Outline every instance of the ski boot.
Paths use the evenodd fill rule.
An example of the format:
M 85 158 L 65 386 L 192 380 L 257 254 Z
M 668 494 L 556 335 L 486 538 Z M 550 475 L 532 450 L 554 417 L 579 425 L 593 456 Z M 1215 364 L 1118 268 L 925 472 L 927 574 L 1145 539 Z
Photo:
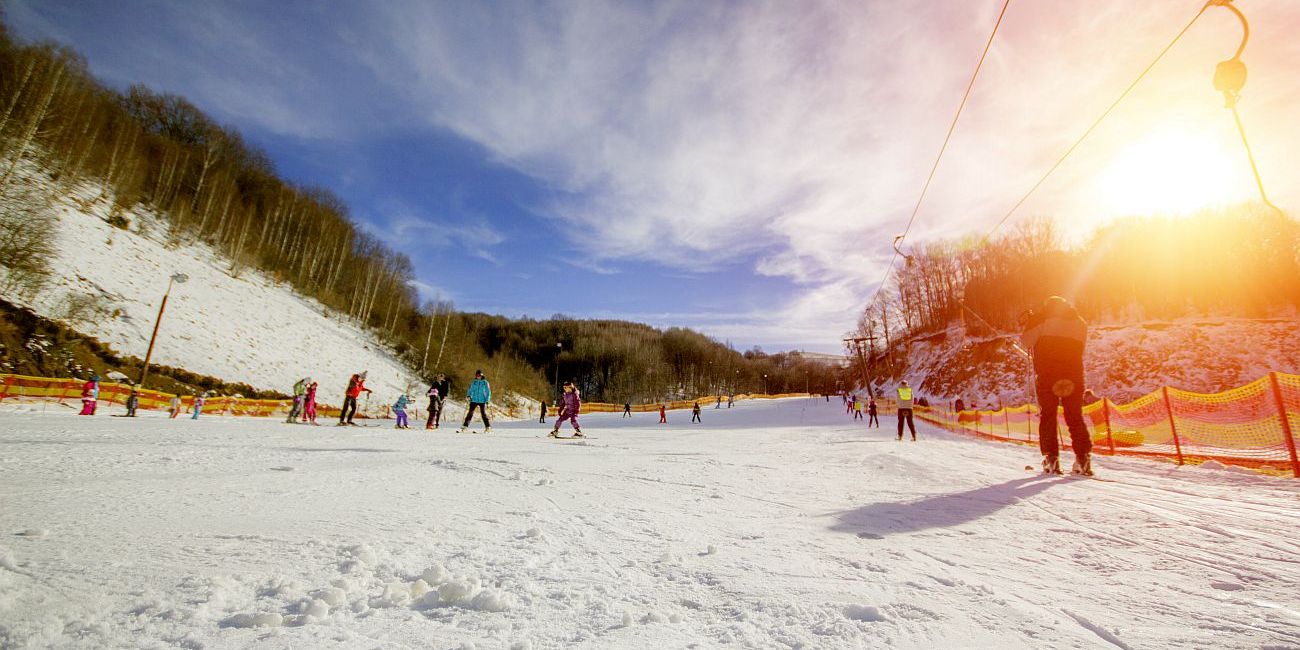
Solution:
M 1090 454 L 1081 454 L 1076 457 L 1072 470 L 1072 474 L 1090 477 L 1094 475 L 1091 467 Z
M 482 432 L 485 434 L 490 434 L 491 432 L 491 427 L 485 427 L 484 431 Z
M 1061 475 L 1062 473 L 1059 462 L 1059 457 L 1056 456 L 1044 455 L 1042 465 L 1044 474 L 1053 475 Z
M 457 433 L 466 433 L 467 431 L 467 427 L 463 426 L 457 430 Z
M 580 430 L 575 430 L 573 436 L 573 437 L 578 438 L 583 438 L 585 437 Z
M 560 437 L 558 435 L 558 429 L 553 429 L 553 430 L 549 432 L 548 437 L 556 438 Z

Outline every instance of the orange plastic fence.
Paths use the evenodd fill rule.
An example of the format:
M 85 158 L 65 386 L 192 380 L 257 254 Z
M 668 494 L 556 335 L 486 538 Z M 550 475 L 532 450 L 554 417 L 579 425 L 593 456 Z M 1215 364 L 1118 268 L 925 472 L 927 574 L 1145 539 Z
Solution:
M 34 377 L 0 373 L 0 402 L 6 399 L 21 398 L 79 402 L 84 380 L 57 378 Z M 291 400 L 262 400 L 231 397 L 211 397 L 206 399 L 203 409 L 203 415 L 228 415 L 262 417 L 287 414 L 292 404 Z M 165 411 L 169 409 L 173 394 L 145 389 L 138 391 L 139 409 Z M 131 392 L 131 386 L 112 382 L 100 382 L 99 401 L 124 405 Z M 335 417 L 339 416 L 339 408 L 318 404 L 317 413 L 322 416 Z M 187 411 L 191 409 L 195 395 L 181 395 L 182 410 Z
M 1171 458 L 1177 462 L 1217 460 L 1259 468 L 1287 468 L 1300 479 L 1300 461 L 1297 457 L 1296 436 L 1300 434 L 1300 376 L 1273 372 L 1258 380 L 1221 393 L 1203 394 L 1165 387 L 1126 404 L 1115 404 L 1105 399 L 1086 405 L 1083 410 L 1094 445 L 1094 453 Z M 951 430 L 996 440 L 1036 443 L 1040 411 L 1033 404 L 991 410 L 952 411 L 938 408 L 917 408 L 917 417 Z M 1057 424 L 1063 447 L 1071 446 L 1063 421 Z

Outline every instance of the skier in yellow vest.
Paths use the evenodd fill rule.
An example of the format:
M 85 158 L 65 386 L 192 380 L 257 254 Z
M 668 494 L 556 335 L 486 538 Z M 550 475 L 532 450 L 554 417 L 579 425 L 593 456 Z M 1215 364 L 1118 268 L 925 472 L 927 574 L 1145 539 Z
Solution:
M 906 380 L 902 380 L 897 390 L 898 402 L 897 414 L 898 420 L 898 440 L 902 441 L 905 419 L 911 434 L 912 440 L 917 441 L 916 430 L 913 420 L 912 402 L 913 392 Z

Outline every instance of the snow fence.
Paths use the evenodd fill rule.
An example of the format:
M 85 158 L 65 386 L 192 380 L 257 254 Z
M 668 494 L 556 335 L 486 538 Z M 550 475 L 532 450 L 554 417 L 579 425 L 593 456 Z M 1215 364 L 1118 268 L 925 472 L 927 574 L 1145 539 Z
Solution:
M 1253 382 L 1221 393 L 1203 394 L 1166 387 L 1125 404 L 1116 404 L 1105 398 L 1084 406 L 1083 412 L 1094 444 L 1094 453 L 1168 458 L 1180 463 L 1213 460 L 1263 469 L 1286 470 L 1300 479 L 1300 469 L 1295 438 L 1300 432 L 1300 375 L 1272 372 Z M 917 407 L 917 417 L 955 432 L 1003 441 L 1037 443 L 1040 410 L 1032 404 L 989 410 L 952 411 L 948 409 Z M 1058 433 L 1065 448 L 1071 446 L 1064 421 L 1058 421 Z
M 9 399 L 20 399 L 79 402 L 84 380 L 73 379 L 36 377 L 0 373 L 0 402 Z M 218 396 L 206 398 L 203 411 L 205 415 L 224 415 L 262 417 L 287 415 L 292 405 L 292 400 L 265 400 Z M 166 411 L 169 407 L 173 394 L 141 388 L 138 392 L 138 409 Z M 130 385 L 111 382 L 101 382 L 98 402 L 124 405 L 132 390 Z M 317 403 L 317 415 L 336 418 L 340 412 L 339 408 Z M 182 411 L 190 411 L 195 399 L 195 395 L 181 395 Z

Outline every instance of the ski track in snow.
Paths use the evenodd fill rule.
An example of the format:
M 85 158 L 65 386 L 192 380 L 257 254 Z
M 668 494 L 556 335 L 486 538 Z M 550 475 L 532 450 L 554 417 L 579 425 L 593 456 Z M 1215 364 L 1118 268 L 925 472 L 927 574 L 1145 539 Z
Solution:
M 1046 477 L 1020 469 L 1035 462 L 1031 448 L 966 439 L 921 425 L 921 442 L 895 442 L 891 428 L 867 429 L 848 420 L 839 404 L 793 399 L 711 411 L 703 425 L 655 424 L 657 413 L 625 421 L 615 413 L 583 416 L 598 441 L 560 445 L 539 437 L 546 425 L 502 421 L 485 437 L 413 430 L 296 427 L 259 419 L 79 418 L 65 410 L 3 405 L 0 415 L 0 647 L 442 647 L 509 648 L 772 647 L 813 648 L 1280 648 L 1300 645 L 1299 482 L 1133 459 L 1096 458 L 1103 481 Z

